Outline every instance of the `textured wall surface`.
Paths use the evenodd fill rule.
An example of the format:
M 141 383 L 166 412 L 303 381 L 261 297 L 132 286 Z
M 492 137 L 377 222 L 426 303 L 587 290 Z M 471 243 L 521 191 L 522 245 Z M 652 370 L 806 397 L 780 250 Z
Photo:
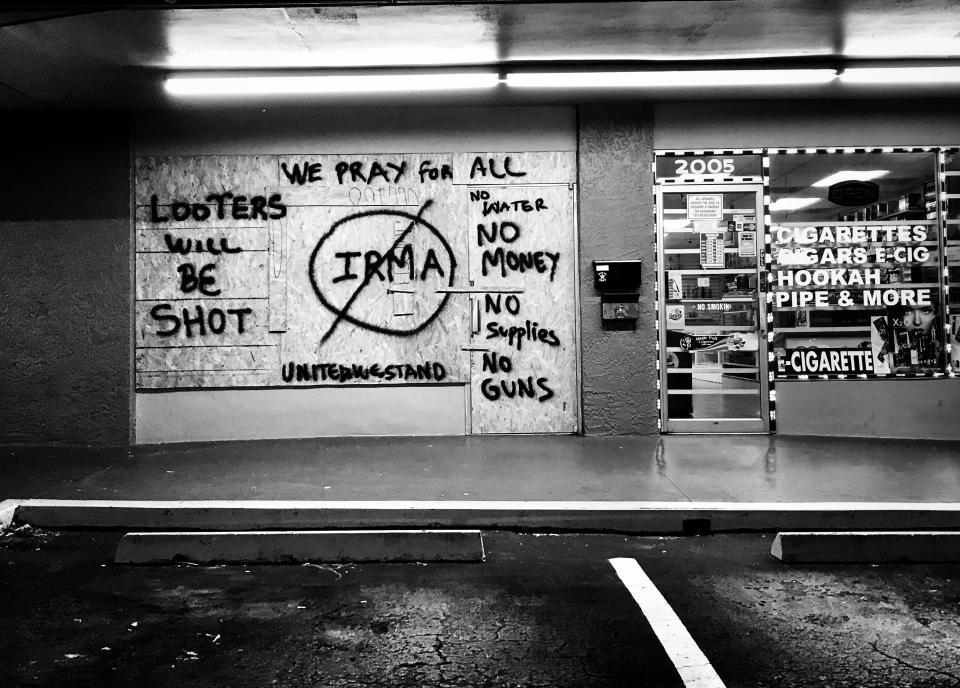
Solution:
M 124 119 L 101 114 L 82 116 L 65 113 L 54 118 L 35 114 L 21 118 L 8 118 L 0 172 L 0 295 L 0 443 L 121 445 L 128 442 L 130 431 L 130 400 L 129 135 Z
M 873 437 L 937 440 L 960 440 L 960 425 L 957 421 L 957 411 L 960 406 L 960 385 L 956 379 L 880 379 L 867 381 L 781 381 L 777 383 L 777 434 L 790 435 Z
M 657 433 L 655 339 L 655 229 L 652 187 L 652 129 L 649 109 L 635 104 L 582 105 L 579 112 L 580 239 L 583 403 L 584 432 L 589 435 L 639 433 L 648 434 Z M 642 259 L 643 282 L 639 296 L 640 312 L 636 330 L 616 331 L 604 330 L 601 321 L 600 297 L 593 285 L 593 260 Z
M 492 146 L 497 150 L 557 151 L 575 149 L 576 109 L 570 106 L 526 107 L 324 107 L 287 105 L 264 110 L 258 105 L 218 108 L 206 105 L 202 108 L 139 113 L 134 124 L 135 151 L 138 156 L 255 154 L 303 151 L 334 153 L 431 152 L 471 152 L 487 150 Z
M 715 102 L 705 106 L 703 102 L 657 104 L 654 108 L 655 133 L 654 146 L 658 149 L 719 149 L 761 147 L 786 147 L 956 145 L 960 138 L 960 121 L 957 117 L 958 102 L 954 100 L 911 99 L 909 107 L 903 107 L 903 100 L 839 101 L 813 101 L 793 100 L 756 102 Z

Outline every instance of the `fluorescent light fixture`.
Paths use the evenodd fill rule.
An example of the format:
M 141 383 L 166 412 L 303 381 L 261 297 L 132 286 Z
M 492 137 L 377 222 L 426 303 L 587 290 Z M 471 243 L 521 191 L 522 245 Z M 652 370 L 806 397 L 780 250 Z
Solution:
M 868 181 L 888 174 L 891 170 L 842 170 L 816 181 L 811 185 L 814 187 L 827 187 L 840 182 L 853 180 L 860 181 Z
M 446 91 L 491 88 L 497 85 L 499 79 L 496 73 L 473 72 L 463 73 L 408 73 L 398 74 L 316 75 L 254 76 L 180 76 L 166 78 L 165 87 L 170 95 L 196 97 L 280 95 L 422 91 Z
M 900 31 L 898 35 L 892 35 L 887 31 L 865 31 L 856 35 L 852 32 L 844 38 L 844 52 L 848 55 L 854 55 L 862 59 L 872 59 L 895 60 L 906 55 L 921 59 L 951 59 L 957 54 L 952 39 L 954 33 L 946 23 L 940 23 L 938 35 L 933 34 L 929 31 Z M 929 24 L 925 29 L 932 28 Z
M 771 212 L 791 211 L 798 210 L 814 204 L 821 200 L 820 198 L 800 197 L 786 197 L 775 200 L 770 206 Z
M 930 66 L 926 67 L 888 67 L 866 68 L 851 67 L 842 72 L 840 79 L 846 83 L 866 83 L 870 84 L 897 83 L 922 84 L 947 83 L 955 83 L 960 82 L 960 67 L 952 66 Z
M 336 68 L 389 68 L 396 64 L 396 56 L 400 46 L 389 44 L 378 46 L 349 47 L 339 46 L 335 49 L 319 51 L 301 49 L 269 50 L 250 47 L 240 50 L 208 49 L 190 44 L 174 48 L 162 67 L 171 70 L 263 69 L 297 68 L 318 70 Z M 438 65 L 478 65 L 494 63 L 497 59 L 496 50 L 489 46 L 463 45 L 434 47 L 423 44 L 414 46 L 404 44 L 403 49 L 403 65 L 428 67 Z
M 507 74 L 506 80 L 507 86 L 522 88 L 622 88 L 704 86 L 744 86 L 759 85 L 770 86 L 827 83 L 837 77 L 834 69 L 740 69 L 720 70 L 644 71 L 523 72 Z

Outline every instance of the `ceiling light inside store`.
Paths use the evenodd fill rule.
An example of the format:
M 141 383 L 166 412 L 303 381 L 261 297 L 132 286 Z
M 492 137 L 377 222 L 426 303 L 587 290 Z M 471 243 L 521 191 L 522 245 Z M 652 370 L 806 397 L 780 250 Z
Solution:
M 804 208 L 814 204 L 821 200 L 820 198 L 798 197 L 786 197 L 775 200 L 770 204 L 770 212 L 792 211 Z
M 868 181 L 888 174 L 891 170 L 842 170 L 816 181 L 811 185 L 815 187 L 827 187 L 840 182 L 856 180 L 857 181 Z
M 769 86 L 826 83 L 834 79 L 837 73 L 831 69 L 814 69 L 776 70 L 761 70 L 637 71 L 559 72 L 523 72 L 507 74 L 506 80 L 507 86 L 523 88 L 619 88 L 697 86 L 741 86 L 760 85 Z
M 926 67 L 894 67 L 864 68 L 850 67 L 841 73 L 840 78 L 844 83 L 866 83 L 870 84 L 897 83 L 919 84 L 944 83 L 955 83 L 960 82 L 960 67 L 950 66 L 930 66 Z
M 497 85 L 499 79 L 496 73 L 469 72 L 465 73 L 413 73 L 391 74 L 251 76 L 181 76 L 168 78 L 165 83 L 166 91 L 172 95 L 193 97 L 226 96 L 298 95 L 303 94 L 431 91 L 446 91 L 491 88 Z

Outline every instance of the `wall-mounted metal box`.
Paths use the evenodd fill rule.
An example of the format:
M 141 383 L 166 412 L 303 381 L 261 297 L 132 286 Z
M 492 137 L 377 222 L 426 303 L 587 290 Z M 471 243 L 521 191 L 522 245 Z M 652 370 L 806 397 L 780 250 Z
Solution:
M 595 288 L 602 291 L 615 290 L 638 290 L 641 284 L 641 260 L 617 260 L 611 261 L 597 260 L 593 261 Z
M 605 293 L 601 295 L 601 316 L 605 329 L 633 329 L 639 316 L 638 294 L 634 292 L 629 293 Z

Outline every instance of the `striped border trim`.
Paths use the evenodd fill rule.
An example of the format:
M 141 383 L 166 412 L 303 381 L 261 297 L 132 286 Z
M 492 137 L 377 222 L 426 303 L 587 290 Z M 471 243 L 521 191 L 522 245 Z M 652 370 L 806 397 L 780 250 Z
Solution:
M 935 146 L 878 146 L 876 147 L 809 147 L 768 149 L 768 154 L 792 155 L 817 154 L 871 154 L 894 153 L 924 153 L 935 152 L 942 158 L 943 149 Z M 885 375 L 845 374 L 795 375 L 775 372 L 775 379 L 807 381 L 861 379 L 867 380 L 908 379 L 932 379 L 953 377 L 947 366 L 947 372 L 939 371 L 923 373 L 893 373 Z M 941 218 L 940 225 L 940 247 L 941 255 L 945 256 L 945 223 Z M 945 318 L 948 322 L 948 303 L 945 297 L 944 303 Z M 764 167 L 764 174 L 769 180 L 769 167 Z M 949 289 L 946 276 L 943 276 L 945 290 Z M 776 371 L 775 362 L 771 361 L 771 371 Z M 768 293 L 768 303 L 772 303 L 772 294 Z M 943 167 L 941 164 L 940 169 L 942 174 Z M 949 330 L 949 324 L 944 325 Z M 944 291 L 946 297 L 948 291 Z
M 666 410 L 662 402 L 661 381 L 661 359 L 660 342 L 661 338 L 660 309 L 660 273 L 659 255 L 660 249 L 658 219 L 656 161 L 655 155 L 651 163 L 653 184 L 651 188 L 652 192 L 652 212 L 654 232 L 654 268 L 655 272 L 654 287 L 655 329 L 654 352 L 655 356 L 656 402 L 658 412 L 657 419 L 657 426 L 658 432 L 662 433 L 665 426 Z
M 762 160 L 763 190 L 762 188 L 763 235 L 762 250 L 757 259 L 763 261 L 762 269 L 758 271 L 766 283 L 758 286 L 758 298 L 765 298 L 766 304 L 765 310 L 766 318 L 765 329 L 767 333 L 767 365 L 769 410 L 769 432 L 776 433 L 776 392 L 775 381 L 777 376 L 776 357 L 772 349 L 774 333 L 773 329 L 772 294 L 769 287 L 773 280 L 773 275 L 770 269 L 772 263 L 771 242 L 772 238 L 771 231 L 772 224 L 770 207 L 771 199 L 770 174 L 770 158 L 768 154 L 763 154 Z
M 716 156 L 725 155 L 757 155 L 790 154 L 861 153 L 905 153 L 932 152 L 936 150 L 948 150 L 960 148 L 959 146 L 884 146 L 862 147 L 829 147 L 815 146 L 772 148 L 729 149 L 698 149 L 694 150 L 654 149 L 654 157 Z
M 712 177 L 692 177 L 690 178 L 662 178 L 658 182 L 665 185 L 700 184 L 746 183 L 761 183 L 764 177 L 724 177 L 720 178 Z
M 687 150 L 654 150 L 655 157 L 675 157 L 696 156 L 711 155 L 709 156 L 732 155 L 759 155 L 763 154 L 765 149 L 757 148 L 752 149 L 709 149 Z
M 896 147 L 884 146 L 876 147 L 807 147 L 766 149 L 768 154 L 863 154 L 900 153 L 934 152 L 938 147 L 933 146 Z
M 947 377 L 952 378 L 958 377 L 951 367 L 951 348 L 950 272 L 949 257 L 947 250 L 949 244 L 947 219 L 949 207 L 946 196 L 947 190 L 946 157 L 948 153 L 955 155 L 960 154 L 960 149 L 939 149 L 938 154 L 938 171 L 936 192 L 938 200 L 938 214 L 940 238 L 942 290 L 944 320 L 943 324 L 944 346 L 944 366 Z
M 847 380 L 851 379 L 872 380 L 907 379 L 935 379 L 942 378 L 946 379 L 948 375 L 941 371 L 935 371 L 926 373 L 894 373 L 883 375 L 873 374 L 869 375 L 865 374 L 812 374 L 808 375 L 786 374 L 779 374 L 775 377 L 779 380 L 807 381 L 830 380 Z

